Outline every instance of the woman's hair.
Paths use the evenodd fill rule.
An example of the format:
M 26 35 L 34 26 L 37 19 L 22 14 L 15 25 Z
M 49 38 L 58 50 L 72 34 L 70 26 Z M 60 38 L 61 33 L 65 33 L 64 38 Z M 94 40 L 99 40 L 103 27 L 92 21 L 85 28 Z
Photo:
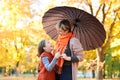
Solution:
M 41 55 L 44 51 L 43 47 L 45 47 L 45 40 L 42 40 L 38 45 L 38 54 Z
M 66 19 L 62 19 L 64 20 L 60 21 L 58 27 L 63 30 L 66 31 L 72 32 L 71 31 L 71 25 L 69 21 Z

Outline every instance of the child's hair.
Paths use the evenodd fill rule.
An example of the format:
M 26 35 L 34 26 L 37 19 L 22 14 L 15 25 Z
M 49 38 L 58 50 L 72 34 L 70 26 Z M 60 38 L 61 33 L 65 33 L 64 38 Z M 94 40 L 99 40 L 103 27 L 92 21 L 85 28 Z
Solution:
M 43 47 L 45 47 L 45 40 L 43 40 L 39 43 L 38 48 L 38 54 L 41 55 L 44 51 Z

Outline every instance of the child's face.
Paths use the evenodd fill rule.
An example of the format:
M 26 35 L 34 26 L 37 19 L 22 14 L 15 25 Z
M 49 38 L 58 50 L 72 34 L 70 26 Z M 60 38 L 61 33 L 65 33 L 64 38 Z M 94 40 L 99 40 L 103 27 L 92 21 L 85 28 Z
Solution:
M 43 48 L 48 51 L 52 51 L 53 49 L 53 48 L 52 44 L 48 41 L 46 39 L 45 43 L 45 47 Z

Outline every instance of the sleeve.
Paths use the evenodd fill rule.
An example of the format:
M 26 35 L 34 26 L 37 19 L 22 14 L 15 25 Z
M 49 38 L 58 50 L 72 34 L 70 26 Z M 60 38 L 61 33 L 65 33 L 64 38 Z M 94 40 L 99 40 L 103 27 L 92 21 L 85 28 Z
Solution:
M 42 61 L 47 71 L 51 71 L 54 67 L 57 61 L 57 57 L 56 59 L 55 56 L 51 62 L 49 62 L 48 57 L 42 57 Z
M 73 55 L 71 58 L 72 63 L 73 62 L 77 62 L 83 60 L 84 56 L 83 52 L 83 48 L 80 42 L 77 38 L 73 38 L 71 42 L 72 42 L 71 47 L 71 51 Z
M 75 56 L 71 56 L 71 61 L 74 62 L 78 62 L 80 60 Z

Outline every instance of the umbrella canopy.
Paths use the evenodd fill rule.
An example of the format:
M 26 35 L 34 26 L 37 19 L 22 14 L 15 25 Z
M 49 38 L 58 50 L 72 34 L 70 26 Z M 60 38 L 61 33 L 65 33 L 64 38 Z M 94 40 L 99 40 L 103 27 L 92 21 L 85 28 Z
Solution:
M 56 27 L 55 27 L 58 22 L 64 19 L 65 19 L 69 20 L 72 26 L 72 30 L 75 35 L 75 37 L 77 37 L 80 41 L 82 45 L 84 50 L 91 50 L 99 47 L 103 44 L 106 37 L 106 33 L 103 26 L 99 21 L 97 18 L 92 15 L 82 10 L 78 9 L 74 7 L 61 6 L 59 7 L 55 7 L 51 9 L 48 10 L 44 15 L 42 19 L 43 27 L 48 35 L 53 39 L 56 40 L 58 36 L 57 32 Z

